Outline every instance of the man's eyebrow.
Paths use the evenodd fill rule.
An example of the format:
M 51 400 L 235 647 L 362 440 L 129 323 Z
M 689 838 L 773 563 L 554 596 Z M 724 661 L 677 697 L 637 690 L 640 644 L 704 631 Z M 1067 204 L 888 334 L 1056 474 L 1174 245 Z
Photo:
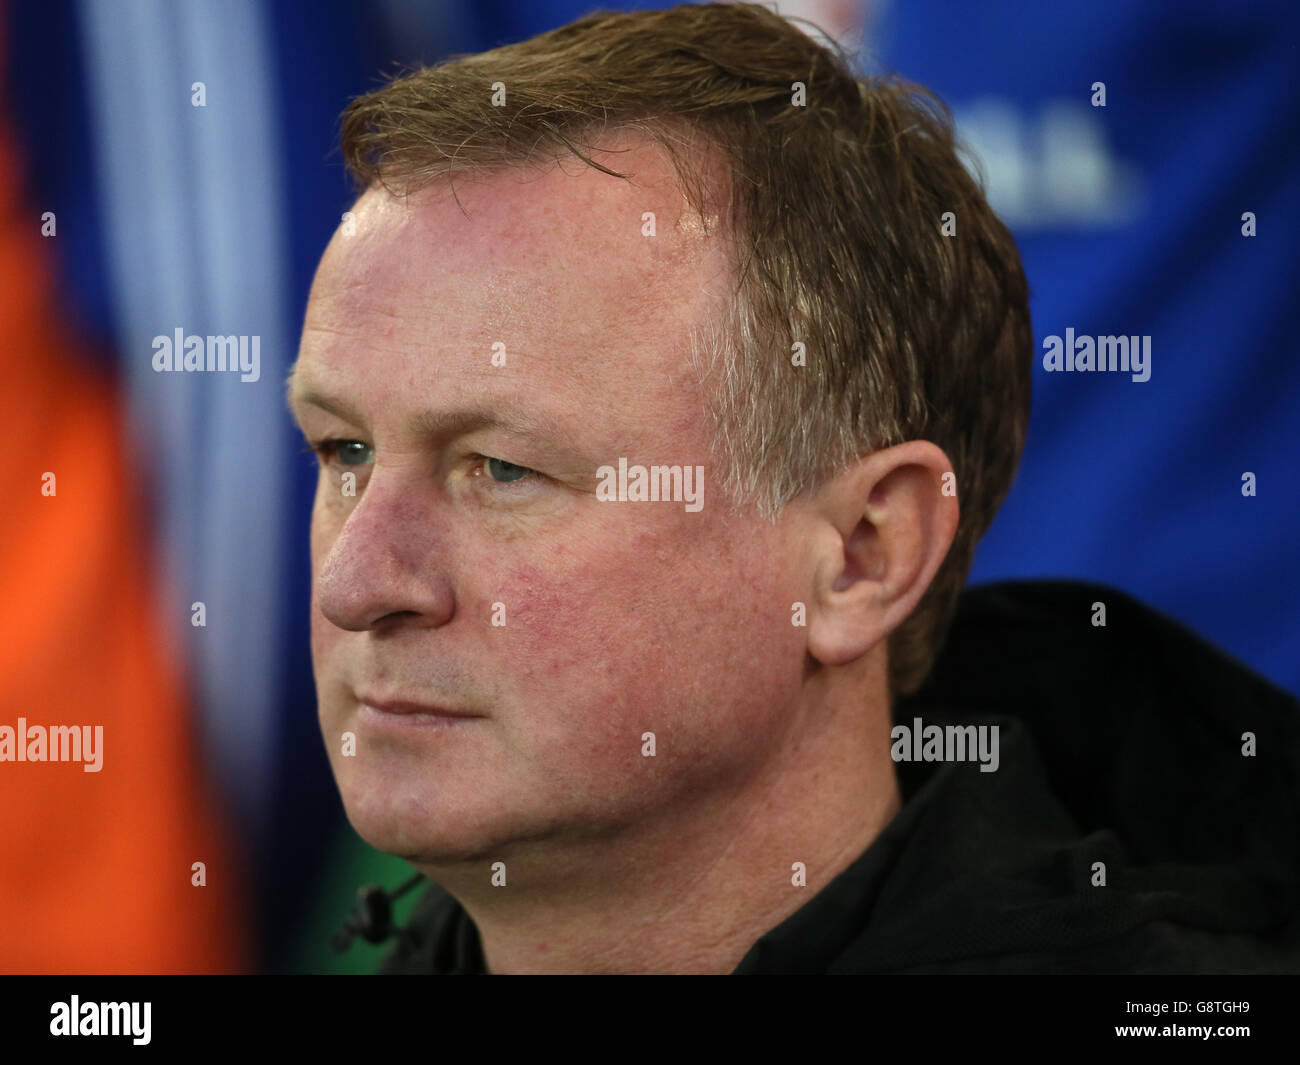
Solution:
M 480 429 L 500 428 L 522 436 L 532 437 L 542 442 L 563 440 L 568 434 L 560 421 L 544 414 L 528 411 L 509 403 L 489 406 L 475 405 L 444 411 L 422 411 L 413 416 L 412 426 L 421 434 L 441 438 L 452 437 Z M 287 385 L 288 402 L 292 408 L 296 404 L 311 405 L 332 413 L 358 426 L 364 424 L 364 419 L 348 401 L 303 384 L 291 375 Z
M 425 411 L 416 416 L 415 423 L 420 431 L 437 438 L 453 437 L 477 430 L 499 428 L 521 436 L 534 438 L 539 441 L 558 440 L 564 437 L 564 430 L 557 420 L 524 410 L 511 404 L 490 406 L 471 406 L 445 411 Z
M 311 405 L 327 411 L 355 424 L 361 424 L 362 420 L 358 412 L 344 399 L 331 396 L 312 387 L 302 384 L 300 379 L 291 374 L 286 384 L 286 399 L 291 412 L 297 405 Z

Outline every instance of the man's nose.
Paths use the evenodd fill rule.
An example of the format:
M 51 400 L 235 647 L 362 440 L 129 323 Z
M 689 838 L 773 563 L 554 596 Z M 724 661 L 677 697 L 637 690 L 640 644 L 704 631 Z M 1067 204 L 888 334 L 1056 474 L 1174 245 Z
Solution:
M 316 576 L 318 605 L 325 618 L 340 629 L 360 631 L 404 623 L 437 627 L 447 623 L 455 612 L 455 598 L 446 565 L 446 520 L 426 484 L 422 492 L 409 473 L 376 469 L 326 553 Z

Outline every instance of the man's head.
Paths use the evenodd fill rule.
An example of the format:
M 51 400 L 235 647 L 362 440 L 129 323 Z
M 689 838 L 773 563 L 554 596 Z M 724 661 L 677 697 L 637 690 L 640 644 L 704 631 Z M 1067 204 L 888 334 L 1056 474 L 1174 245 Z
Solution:
M 415 73 L 354 102 L 344 117 L 344 155 L 366 190 L 320 263 L 291 394 L 298 422 L 325 457 L 313 517 L 313 648 L 323 730 L 350 819 L 379 848 L 434 862 L 488 854 L 509 843 L 611 833 L 742 787 L 834 725 L 850 680 L 863 703 L 917 688 L 932 662 L 977 543 L 1009 487 L 1027 424 L 1030 369 L 1027 293 L 1014 245 L 962 168 L 936 105 L 908 86 L 855 81 L 841 59 L 760 6 L 706 5 L 590 18 L 532 40 Z M 599 471 L 621 463 L 704 468 L 703 509 L 677 502 L 604 501 Z M 364 704 L 403 702 L 479 716 L 440 724 Z M 354 732 L 365 757 L 345 754 L 343 732 Z

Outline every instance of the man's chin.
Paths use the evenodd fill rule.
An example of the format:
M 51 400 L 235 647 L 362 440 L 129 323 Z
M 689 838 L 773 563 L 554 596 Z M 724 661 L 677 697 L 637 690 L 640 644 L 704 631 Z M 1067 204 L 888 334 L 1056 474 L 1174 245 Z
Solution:
M 509 842 L 509 835 L 499 823 L 490 823 L 470 809 L 453 807 L 442 809 L 439 804 L 387 794 L 367 797 L 344 793 L 343 800 L 348 820 L 359 836 L 369 845 L 379 851 L 423 864 L 449 864 L 479 860 L 497 860 L 503 846 Z

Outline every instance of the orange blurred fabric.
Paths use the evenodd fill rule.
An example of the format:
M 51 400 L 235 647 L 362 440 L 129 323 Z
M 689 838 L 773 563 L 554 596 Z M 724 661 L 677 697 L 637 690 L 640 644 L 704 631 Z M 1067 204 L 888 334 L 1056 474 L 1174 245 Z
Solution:
M 32 973 L 232 972 L 246 969 L 247 947 L 233 850 L 204 787 L 177 650 L 184 617 L 161 623 L 146 539 L 140 479 L 132 467 L 117 392 L 81 355 L 55 295 L 51 263 L 58 238 L 41 237 L 41 204 L 20 203 L 19 154 L 0 99 L 0 425 L 5 445 L 0 542 L 0 725 L 103 725 L 103 769 L 88 774 L 80 763 L 0 761 L 0 971 Z M 207 886 L 191 886 L 193 862 L 205 862 Z M 56 496 L 42 495 L 42 475 L 56 474 Z M 0 57 L 4 54 L 3 21 L 0 17 Z

